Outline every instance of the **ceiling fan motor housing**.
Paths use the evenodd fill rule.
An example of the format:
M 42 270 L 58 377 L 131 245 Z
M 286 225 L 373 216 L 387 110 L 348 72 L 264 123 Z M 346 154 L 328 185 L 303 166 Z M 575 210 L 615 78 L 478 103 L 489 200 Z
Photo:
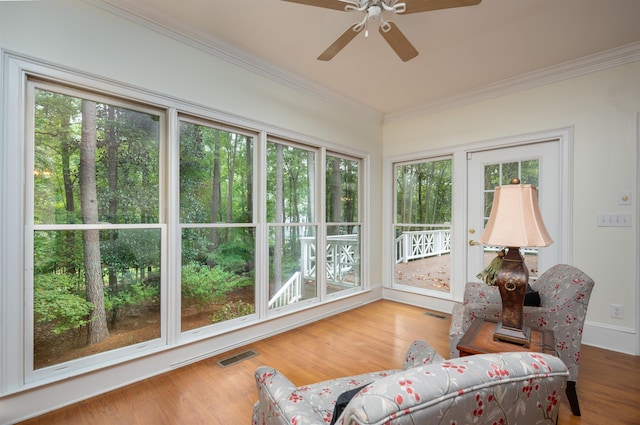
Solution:
M 370 6 L 367 12 L 368 20 L 372 22 L 377 22 L 379 21 L 381 17 L 382 9 L 378 6 Z

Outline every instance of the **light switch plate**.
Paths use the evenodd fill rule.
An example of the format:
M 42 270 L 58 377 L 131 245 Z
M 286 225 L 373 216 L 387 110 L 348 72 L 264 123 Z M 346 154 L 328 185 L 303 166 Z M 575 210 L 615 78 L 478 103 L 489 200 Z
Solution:
M 631 213 L 601 213 L 597 215 L 597 223 L 598 227 L 631 227 Z

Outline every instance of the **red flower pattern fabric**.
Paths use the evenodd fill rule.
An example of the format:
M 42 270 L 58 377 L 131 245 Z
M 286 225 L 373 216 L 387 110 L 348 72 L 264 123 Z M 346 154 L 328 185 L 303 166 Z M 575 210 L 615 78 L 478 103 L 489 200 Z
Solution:
M 586 274 L 576 267 L 565 264 L 559 264 L 550 268 L 531 284 L 532 288 L 540 293 L 541 307 L 524 307 L 523 319 L 525 325 L 535 329 L 551 329 L 554 334 L 556 355 L 561 358 L 569 369 L 569 381 L 577 381 L 583 328 L 590 296 L 595 282 Z M 501 319 L 501 298 L 497 287 L 478 282 L 471 282 L 466 284 L 463 303 L 454 305 L 449 337 L 450 343 L 450 357 L 454 358 L 460 356 L 456 346 L 475 318 L 497 321 Z
M 381 372 L 337 379 L 297 388 L 278 371 L 265 366 L 255 372 L 260 401 L 254 406 L 252 425 L 329 424 L 337 396 L 346 390 L 370 381 L 349 403 L 336 422 L 342 425 L 364 424 L 393 425 L 426 424 L 441 425 L 464 424 L 555 424 L 559 407 L 559 396 L 565 389 L 568 373 L 566 365 L 557 357 L 535 353 L 511 353 L 478 355 L 444 361 L 439 355 L 431 363 L 423 364 L 410 349 L 407 354 L 412 359 L 404 370 Z

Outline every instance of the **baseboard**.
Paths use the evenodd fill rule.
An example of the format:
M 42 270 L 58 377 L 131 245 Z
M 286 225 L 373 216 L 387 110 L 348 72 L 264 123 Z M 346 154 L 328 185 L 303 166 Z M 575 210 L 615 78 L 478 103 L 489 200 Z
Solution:
M 584 326 L 582 343 L 588 345 L 632 355 L 640 355 L 638 351 L 638 339 L 639 335 L 632 329 L 628 328 L 616 327 L 600 323 L 587 321 Z M 452 311 L 455 301 L 449 299 L 411 292 L 393 288 L 383 288 L 383 297 L 384 299 L 421 307 L 450 314 Z
M 640 355 L 638 351 L 638 334 L 634 330 L 629 328 L 615 327 L 595 322 L 587 321 L 584 326 L 582 343 L 588 345 L 632 355 Z

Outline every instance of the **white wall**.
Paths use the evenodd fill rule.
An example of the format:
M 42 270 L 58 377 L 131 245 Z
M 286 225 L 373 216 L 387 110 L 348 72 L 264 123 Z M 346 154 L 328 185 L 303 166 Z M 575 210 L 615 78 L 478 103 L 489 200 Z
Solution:
M 60 66 L 65 68 L 217 110 L 232 117 L 265 124 L 279 134 L 330 146 L 342 146 L 369 154 L 373 187 L 379 187 L 382 177 L 382 117 L 373 111 L 346 106 L 329 93 L 318 96 L 273 80 L 258 72 L 251 72 L 204 51 L 186 45 L 164 35 L 77 0 L 58 0 L 47 2 L 0 2 L 0 50 Z M 380 232 L 372 232 L 367 245 L 375 267 L 369 272 L 371 291 L 222 335 L 45 386 L 30 386 L 9 394 L 0 394 L 0 423 L 11 423 L 100 393 L 173 368 L 193 359 L 216 354 L 252 341 L 377 299 L 381 296 L 380 248 L 382 243 Z M 381 192 L 372 189 L 370 203 L 366 208 L 370 229 L 381 228 L 381 209 L 370 205 L 381 205 Z M 3 124 L 0 134 L 0 164 L 11 147 Z M 12 283 L 0 271 L 0 297 Z M 0 187 L 0 208 L 10 208 L 7 196 Z M 13 106 L 5 103 L 7 88 L 2 85 L 4 111 L 0 111 L 0 118 Z M 15 243 L 3 240 L 0 248 L 9 249 Z M 0 225 L 0 241 L 4 229 Z M 6 72 L 1 81 L 6 84 Z
M 590 302 L 583 342 L 625 352 L 638 354 L 638 257 L 637 205 L 638 199 L 637 174 L 637 132 L 640 109 L 640 61 L 628 64 L 536 88 L 448 110 L 386 123 L 383 130 L 384 156 L 388 157 L 434 149 L 444 149 L 477 142 L 567 127 L 573 127 L 573 238 L 572 263 L 590 275 L 596 283 Z M 596 215 L 603 212 L 632 212 L 633 226 L 624 228 L 596 227 Z M 619 191 L 632 191 L 632 206 L 618 206 L 617 196 Z M 624 320 L 610 318 L 610 304 L 624 305 Z

